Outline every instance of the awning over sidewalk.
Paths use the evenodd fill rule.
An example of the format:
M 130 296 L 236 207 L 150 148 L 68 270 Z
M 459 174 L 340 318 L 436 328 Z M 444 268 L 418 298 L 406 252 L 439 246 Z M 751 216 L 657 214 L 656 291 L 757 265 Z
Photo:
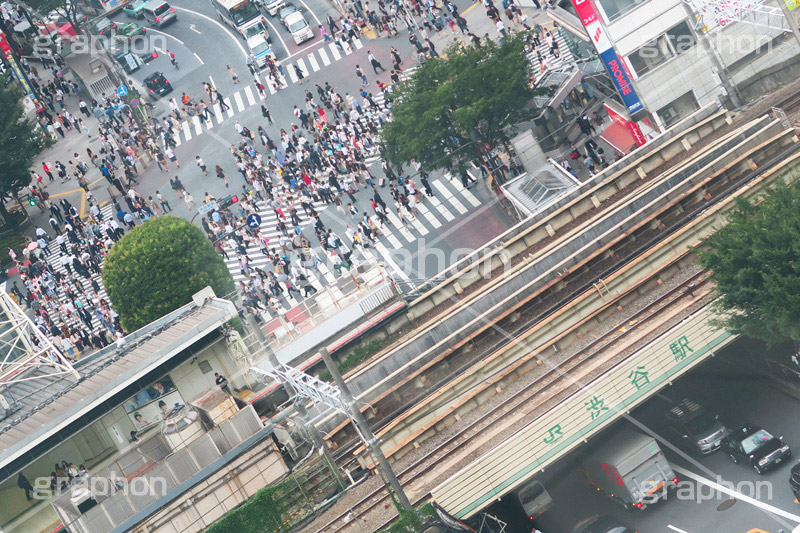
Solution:
M 601 138 L 613 148 L 620 153 L 624 155 L 630 152 L 632 148 L 636 147 L 636 143 L 633 137 L 626 127 L 623 126 L 616 122 L 612 122 L 600 135 Z

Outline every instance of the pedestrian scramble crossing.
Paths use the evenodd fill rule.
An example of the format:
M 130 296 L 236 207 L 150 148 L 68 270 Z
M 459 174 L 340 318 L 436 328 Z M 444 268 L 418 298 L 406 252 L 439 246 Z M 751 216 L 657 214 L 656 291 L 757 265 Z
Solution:
M 296 63 L 303 73 L 305 78 L 364 47 L 363 43 L 360 39 L 354 38 L 351 46 L 346 42 L 339 41 L 339 46 L 335 43 L 325 43 L 320 47 L 307 54 L 288 60 L 283 66 L 283 74 L 280 78 L 281 87 L 276 86 L 266 70 L 258 71 L 258 78 L 266 88 L 262 94 L 254 84 L 243 84 L 243 88 L 229 96 L 224 96 L 223 100 L 224 106 L 217 102 L 210 109 L 210 115 L 202 122 L 199 116 L 186 117 L 178 127 L 173 130 L 173 136 L 178 146 L 188 141 L 241 112 L 256 105 L 261 105 L 267 98 L 267 92 L 272 95 L 291 84 L 297 83 L 299 79 L 292 65 Z
M 394 278 L 410 281 L 412 277 L 422 277 L 401 267 L 396 260 L 399 255 L 393 252 L 401 248 L 408 248 L 413 255 L 417 250 L 416 244 L 419 239 L 429 238 L 427 245 L 435 245 L 433 241 L 446 224 L 480 206 L 482 202 L 471 190 L 462 188 L 460 181 L 449 175 L 429 179 L 434 197 L 426 197 L 420 182 L 416 182 L 419 192 L 420 202 L 416 205 L 417 215 L 403 224 L 396 213 L 396 208 L 387 187 L 378 190 L 387 206 L 388 223 L 382 226 L 378 218 L 371 212 L 367 199 L 356 205 L 363 214 L 367 210 L 382 234 L 376 237 L 375 245 L 363 250 L 364 254 L 371 254 L 375 260 L 384 263 Z M 318 291 L 326 285 L 334 285 L 337 275 L 325 258 L 309 224 L 311 220 L 300 213 L 305 235 L 324 262 L 315 270 L 309 267 L 309 281 Z M 276 229 L 278 216 L 265 202 L 258 202 L 257 207 L 262 220 L 260 229 L 263 235 L 269 238 L 268 248 L 279 249 L 280 231 Z M 348 224 L 355 229 L 357 223 L 348 215 L 341 215 L 334 208 L 323 211 L 327 206 L 323 203 L 315 203 L 314 207 L 320 214 L 323 222 L 329 227 L 340 228 Z M 251 276 L 256 267 L 268 272 L 273 269 L 271 263 L 258 244 L 251 244 L 247 249 Z M 228 257 L 225 262 L 235 281 L 247 281 L 247 276 L 240 270 L 240 261 L 235 251 L 227 250 Z M 281 298 L 283 309 L 290 309 L 298 304 L 303 298 L 284 293 Z M 345 245 L 352 249 L 354 245 L 343 231 L 336 231 Z
M 89 280 L 78 274 L 73 270 L 71 275 L 60 261 L 61 251 L 59 245 L 54 237 L 48 244 L 46 250 L 46 258 L 52 266 L 53 270 L 59 272 L 68 278 L 76 277 L 86 289 L 87 295 L 91 295 L 91 288 Z M 98 292 L 99 297 L 110 302 L 105 289 L 102 283 L 102 278 L 101 274 L 95 274 L 90 272 L 91 278 L 95 280 L 101 289 Z M 110 220 L 115 217 L 115 213 L 113 204 L 109 203 L 101 207 L 101 213 L 104 220 Z M 102 328 L 98 319 L 92 316 L 92 334 Z M 59 300 L 63 303 L 67 303 L 67 298 L 63 291 L 60 291 Z M 102 240 L 106 237 L 105 232 L 102 232 Z M 104 261 L 100 263 L 101 271 L 104 265 Z M 72 316 L 75 320 L 81 320 L 76 316 Z M 84 322 L 80 321 L 80 324 L 83 328 Z M 70 245 L 68 242 L 67 246 L 69 249 Z M 126 232 L 127 234 L 127 227 L 125 227 Z M 137 220 L 137 224 L 141 222 Z M 119 224 L 124 227 L 124 224 Z

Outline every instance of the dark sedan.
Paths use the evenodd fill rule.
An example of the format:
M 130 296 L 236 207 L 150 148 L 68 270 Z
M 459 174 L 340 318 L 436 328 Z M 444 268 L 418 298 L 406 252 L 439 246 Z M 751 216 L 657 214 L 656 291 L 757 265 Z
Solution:
M 145 78 L 144 82 L 151 95 L 162 96 L 172 91 L 172 87 L 162 72 L 156 72 Z
M 756 473 L 761 474 L 779 465 L 791 456 L 790 447 L 784 443 L 782 437 L 775 437 L 762 428 L 752 425 L 746 425 L 738 428 L 730 433 L 722 442 L 721 448 L 731 458 L 734 463 L 745 463 L 750 465 L 755 469 Z

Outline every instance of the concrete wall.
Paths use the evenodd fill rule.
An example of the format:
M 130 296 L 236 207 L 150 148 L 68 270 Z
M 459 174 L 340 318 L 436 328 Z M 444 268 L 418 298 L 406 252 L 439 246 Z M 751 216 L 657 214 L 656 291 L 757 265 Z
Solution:
M 515 150 L 525 170 L 530 174 L 547 164 L 547 157 L 541 147 L 534 135 L 532 130 L 528 130 L 520 133 L 511 139 L 511 143 Z

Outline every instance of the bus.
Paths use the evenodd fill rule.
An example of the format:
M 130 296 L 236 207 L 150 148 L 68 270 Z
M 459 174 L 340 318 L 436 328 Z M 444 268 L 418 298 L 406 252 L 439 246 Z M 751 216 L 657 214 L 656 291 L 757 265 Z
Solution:
M 220 19 L 241 33 L 241 28 L 247 25 L 258 18 L 263 16 L 257 4 L 249 0 L 210 0 L 213 6 L 217 12 Z

